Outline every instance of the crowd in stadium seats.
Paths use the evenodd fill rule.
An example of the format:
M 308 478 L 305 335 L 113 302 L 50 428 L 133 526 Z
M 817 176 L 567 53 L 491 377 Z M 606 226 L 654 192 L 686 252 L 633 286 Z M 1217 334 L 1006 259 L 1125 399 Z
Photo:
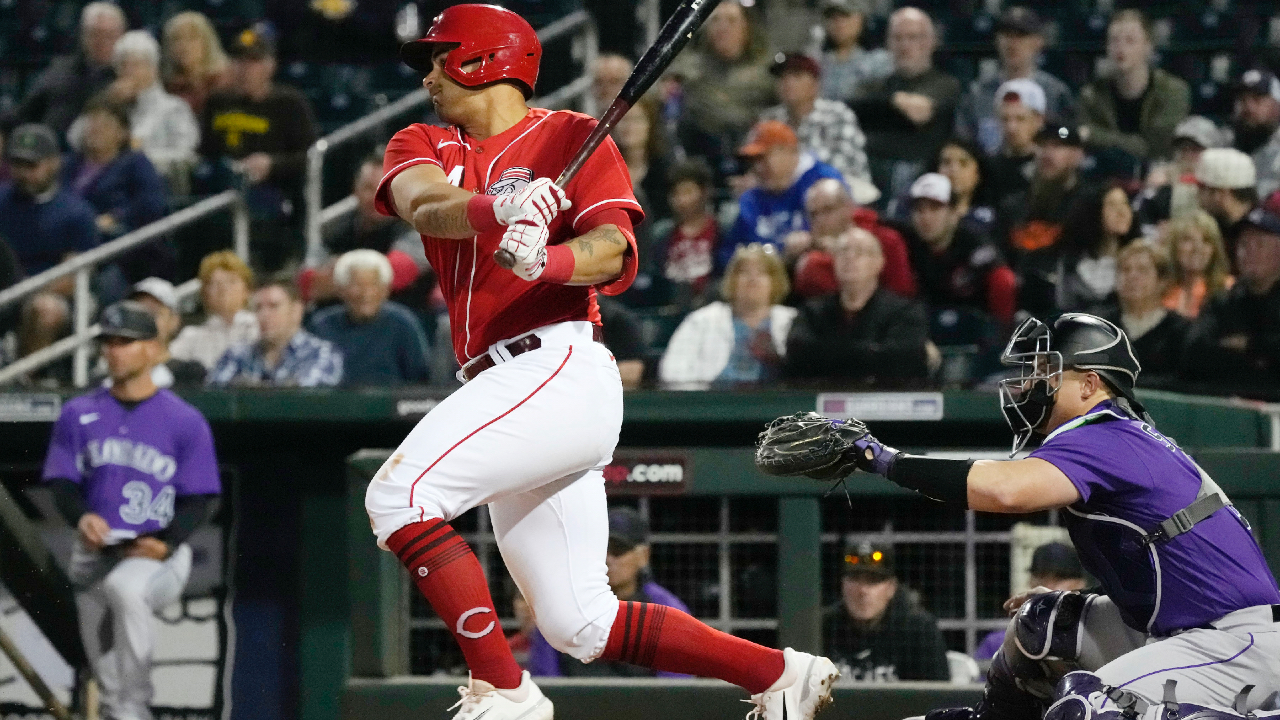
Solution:
M 1208 71 L 1160 52 L 1189 31 L 1166 16 L 1154 22 L 1137 10 L 1097 8 L 1083 21 L 1055 5 L 991 8 L 963 18 L 935 3 L 891 8 L 865 0 L 784 0 L 802 9 L 790 22 L 763 24 L 768 6 L 725 0 L 654 88 L 612 131 L 648 218 L 636 229 L 641 265 L 632 289 L 600 308 L 627 387 L 746 387 L 771 384 L 883 387 L 983 386 L 999 373 L 998 354 L 1011 327 L 1024 316 L 1089 310 L 1125 328 L 1144 366 L 1143 386 L 1280 398 L 1280 87 L 1258 35 Z M 131 16 L 109 2 L 89 2 L 79 12 L 79 47 L 26 79 L 22 100 L 6 110 L 0 183 L 0 287 L 11 284 L 155 220 L 186 200 L 233 187 L 243 190 L 250 215 L 251 255 L 244 265 L 207 233 L 149 244 L 98 270 L 92 284 L 98 306 L 200 273 L 202 307 L 168 335 L 172 357 L 206 367 L 208 384 L 377 385 L 456 383 L 443 301 L 417 238 L 408 227 L 372 208 L 381 156 L 361 161 L 351 185 L 358 209 L 326 227 L 327 262 L 304 268 L 301 214 L 305 151 L 320 133 L 313 94 L 288 83 L 313 73 L 307 61 L 276 57 L 291 42 L 269 22 L 218 23 L 190 8 L 130 29 Z M 0 317 L 0 364 L 24 357 L 70 333 L 74 284 L 66 277 Z M 595 108 L 602 111 L 630 74 L 633 60 L 607 39 L 593 68 Z M 1067 41 L 1100 54 L 1086 72 L 1048 57 Z M 54 385 L 69 382 L 65 360 L 28 375 L 26 382 Z M 959 63 L 951 45 L 984 49 Z

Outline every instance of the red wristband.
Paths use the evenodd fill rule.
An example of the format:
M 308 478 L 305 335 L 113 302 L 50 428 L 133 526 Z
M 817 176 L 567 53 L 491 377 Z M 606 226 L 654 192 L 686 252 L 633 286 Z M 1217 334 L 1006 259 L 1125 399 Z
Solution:
M 567 284 L 572 278 L 576 262 L 573 251 L 566 245 L 547 246 L 546 266 L 538 279 L 544 282 L 559 284 Z
M 497 220 L 493 207 L 498 197 L 477 193 L 470 198 L 466 205 L 466 211 L 468 223 L 478 234 L 492 231 L 501 227 Z

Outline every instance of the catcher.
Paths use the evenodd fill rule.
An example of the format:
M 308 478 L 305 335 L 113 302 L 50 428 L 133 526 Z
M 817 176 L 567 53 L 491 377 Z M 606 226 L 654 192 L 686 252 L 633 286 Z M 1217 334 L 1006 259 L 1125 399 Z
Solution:
M 1136 717 L 1167 720 L 1203 710 L 1214 718 L 1256 717 L 1257 711 L 1280 710 L 1280 592 L 1248 525 L 1214 481 L 1171 439 L 1161 434 L 1133 393 L 1140 367 L 1122 329 L 1093 315 L 1072 313 L 1049 324 L 1030 318 L 1015 331 L 1001 358 L 1020 373 L 1000 384 L 1001 409 L 1015 436 L 1012 456 L 1036 433 L 1046 437 L 1026 459 L 1003 461 L 948 460 L 906 454 L 880 443 L 859 420 L 829 420 L 811 412 L 777 419 L 760 436 L 755 462 L 765 473 L 835 480 L 860 468 L 940 502 L 959 503 L 977 511 L 1019 514 L 1061 507 L 1084 566 L 1101 584 L 1102 594 L 1036 589 L 1010 599 L 1005 608 L 1016 613 L 989 673 L 983 698 L 976 707 L 932 710 L 925 720 L 1040 720 Z

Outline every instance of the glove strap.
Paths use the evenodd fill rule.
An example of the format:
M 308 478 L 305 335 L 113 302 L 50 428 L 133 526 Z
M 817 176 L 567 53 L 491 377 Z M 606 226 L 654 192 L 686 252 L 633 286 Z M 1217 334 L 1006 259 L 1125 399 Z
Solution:
M 967 506 L 967 478 L 974 461 L 968 460 L 943 459 L 904 454 L 897 456 L 887 475 L 888 479 L 896 484 L 916 491 L 927 497 L 941 502 L 956 503 Z
M 476 192 L 468 201 L 466 205 L 466 212 L 468 223 L 478 235 L 502 228 L 498 221 L 494 209 L 498 197 Z
M 571 249 L 566 245 L 556 245 L 546 247 L 546 265 L 541 275 L 538 279 L 543 282 L 566 285 L 572 278 L 576 263 L 576 259 Z

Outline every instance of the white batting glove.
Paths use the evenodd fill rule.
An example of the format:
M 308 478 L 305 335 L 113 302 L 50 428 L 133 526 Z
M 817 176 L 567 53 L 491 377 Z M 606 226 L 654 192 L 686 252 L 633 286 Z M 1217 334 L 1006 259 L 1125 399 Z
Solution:
M 561 210 L 567 210 L 572 204 L 565 195 L 564 191 L 548 178 L 537 178 L 528 184 L 524 189 L 512 196 L 509 202 L 512 207 L 501 210 L 495 204 L 495 214 L 521 212 L 523 216 L 540 223 L 545 226 L 549 226 Z M 508 215 L 511 219 L 505 223 L 499 214 L 499 223 L 509 226 L 521 217 Z
M 504 232 L 499 248 L 510 252 L 516 259 L 511 271 L 519 277 L 530 282 L 537 280 L 546 268 L 547 260 L 546 244 L 549 238 L 549 232 L 545 226 L 530 219 L 524 219 L 515 222 Z

